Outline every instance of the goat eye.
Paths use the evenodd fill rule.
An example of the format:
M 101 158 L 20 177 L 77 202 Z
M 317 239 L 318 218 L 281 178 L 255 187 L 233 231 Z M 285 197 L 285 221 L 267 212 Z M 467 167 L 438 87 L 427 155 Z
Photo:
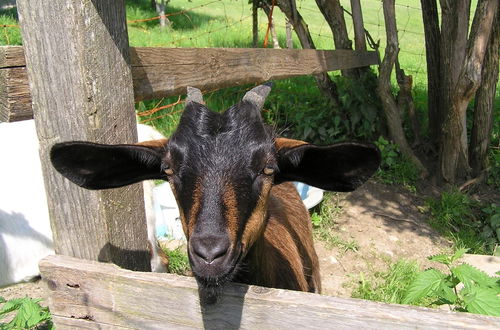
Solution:
M 174 174 L 173 170 L 170 166 L 166 164 L 162 164 L 161 166 L 161 170 L 166 174 L 169 175 L 169 176 Z
M 275 171 L 274 169 L 269 167 L 265 167 L 263 170 L 263 174 L 268 175 L 266 176 L 270 176 L 273 175 Z

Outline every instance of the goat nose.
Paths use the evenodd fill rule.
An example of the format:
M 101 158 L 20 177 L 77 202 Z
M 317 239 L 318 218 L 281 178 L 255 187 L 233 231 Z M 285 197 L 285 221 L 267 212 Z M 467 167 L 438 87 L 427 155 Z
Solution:
M 215 260 L 224 256 L 228 251 L 230 244 L 228 239 L 224 237 L 210 236 L 192 240 L 192 248 L 195 255 L 200 258 L 204 260 L 207 264 L 211 264 Z

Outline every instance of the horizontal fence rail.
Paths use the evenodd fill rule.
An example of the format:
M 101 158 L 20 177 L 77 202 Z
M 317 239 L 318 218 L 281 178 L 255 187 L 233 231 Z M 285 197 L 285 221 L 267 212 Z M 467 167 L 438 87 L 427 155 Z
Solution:
M 266 82 L 265 81 L 319 73 L 329 71 L 374 65 L 379 63 L 378 53 L 373 51 L 327 50 L 312 50 L 245 48 L 163 48 L 131 47 L 130 51 L 135 101 L 139 101 L 184 94 L 187 86 L 193 86 L 205 91 L 246 84 Z M 0 51 L 0 121 L 18 121 L 32 118 L 31 98 L 26 70 L 23 47 L 19 46 L 1 46 Z
M 49 289 L 49 306 L 58 329 L 87 328 L 130 328 L 153 329 L 168 328 L 243 329 L 288 329 L 293 328 L 324 329 L 328 328 L 341 329 L 366 328 L 381 329 L 441 329 L 445 328 L 462 329 L 500 329 L 500 318 L 479 315 L 373 302 L 356 299 L 330 297 L 316 294 L 235 284 L 228 285 L 219 304 L 202 309 L 199 304 L 197 284 L 193 278 L 167 274 L 136 272 L 121 269 L 114 265 L 59 255 L 47 257 L 40 262 L 40 272 Z

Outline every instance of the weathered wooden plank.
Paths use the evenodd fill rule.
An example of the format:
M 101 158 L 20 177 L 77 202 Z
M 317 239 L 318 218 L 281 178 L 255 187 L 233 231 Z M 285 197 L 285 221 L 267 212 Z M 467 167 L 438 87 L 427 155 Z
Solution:
M 132 185 L 125 188 L 102 191 L 89 191 L 74 185 L 54 170 L 49 159 L 50 150 L 54 143 L 72 140 L 86 140 L 103 143 L 132 143 L 137 141 L 137 132 L 134 105 L 124 1 L 38 0 L 17 0 L 17 6 L 22 33 L 36 127 L 40 145 L 40 155 L 46 189 L 55 249 L 57 253 L 95 260 L 110 261 L 130 269 L 150 270 L 145 214 L 141 185 Z
M 27 78 L 26 66 L 22 67 L 12 67 L 0 69 L 0 122 L 11 122 L 29 119 L 33 118 L 33 115 L 31 103 L 31 96 L 29 91 L 28 76 Z
M 135 95 L 136 101 L 167 96 L 183 94 L 187 86 L 194 86 L 204 91 L 244 84 L 257 83 L 272 80 L 350 68 L 366 66 L 378 63 L 378 56 L 376 52 L 360 52 L 344 50 L 282 49 L 257 49 L 229 48 L 225 49 L 215 48 L 198 49 L 194 48 L 131 48 Z
M 208 48 L 204 49 L 190 48 L 132 48 L 130 50 L 135 101 L 184 94 L 187 86 L 196 86 L 204 91 L 244 84 L 259 83 L 264 81 L 337 70 L 378 64 L 378 56 L 376 52 L 360 52 L 344 50 L 312 50 L 274 49 Z M 1 118 L 19 118 L 9 113 L 22 109 L 23 113 L 30 113 L 30 101 L 27 81 L 12 80 L 3 82 L 23 93 L 21 98 L 7 90 L 0 97 L 2 101 L 0 112 L 4 114 Z M 25 66 L 23 48 L 19 46 L 13 47 L 0 47 L 0 53 L 6 59 L 4 63 L 0 55 L 0 73 L 11 66 Z M 9 80 L 9 75 L 2 81 Z
M 18 67 L 26 65 L 24 54 L 24 50 L 22 46 L 0 46 L 0 68 Z
M 227 286 L 222 300 L 218 305 L 203 309 L 199 305 L 196 281 L 192 278 L 173 275 L 135 272 L 124 270 L 112 265 L 56 255 L 45 258 L 40 264 L 41 273 L 49 291 L 49 306 L 59 330 L 79 326 L 86 328 L 105 328 L 116 327 L 150 329 L 181 328 L 230 329 L 323 329 L 327 328 L 342 329 L 366 328 L 379 329 L 441 329 L 445 328 L 484 329 L 500 328 L 500 318 L 406 306 L 379 303 L 355 299 L 339 298 L 292 291 L 234 284 Z

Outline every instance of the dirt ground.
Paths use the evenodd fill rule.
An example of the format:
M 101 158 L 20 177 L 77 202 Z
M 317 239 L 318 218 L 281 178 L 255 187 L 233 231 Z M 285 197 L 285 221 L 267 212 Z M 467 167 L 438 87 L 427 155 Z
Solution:
M 429 265 L 426 256 L 442 252 L 449 247 L 450 243 L 440 237 L 428 226 L 425 220 L 427 216 L 418 209 L 425 203 L 413 194 L 401 188 L 370 181 L 354 192 L 340 195 L 339 197 L 343 212 L 336 221 L 339 235 L 343 240 L 354 240 L 358 246 L 357 251 L 345 251 L 339 248 L 328 248 L 325 243 L 317 242 L 316 247 L 320 262 L 323 290 L 324 294 L 342 297 L 350 297 L 352 285 L 359 277 L 359 273 L 368 274 L 387 269 L 388 264 L 402 258 L 414 260 L 425 266 Z M 37 298 L 44 298 L 43 284 L 39 281 L 32 283 L 24 283 L 0 289 L 0 295 L 7 299 L 26 296 Z
M 316 248 L 320 261 L 323 289 L 324 294 L 343 297 L 350 297 L 352 289 L 352 284 L 358 280 L 360 273 L 367 274 L 372 274 L 377 271 L 385 271 L 389 264 L 393 263 L 400 259 L 414 260 L 424 267 L 428 267 L 432 264 L 427 260 L 428 256 L 447 251 L 451 244 L 436 233 L 426 222 L 427 215 L 422 212 L 424 201 L 405 189 L 370 181 L 352 193 L 342 194 L 339 198 L 343 211 L 340 217 L 336 221 L 340 238 L 347 241 L 353 241 L 357 243 L 357 251 L 345 250 L 341 248 L 328 248 L 324 242 L 316 242 Z

